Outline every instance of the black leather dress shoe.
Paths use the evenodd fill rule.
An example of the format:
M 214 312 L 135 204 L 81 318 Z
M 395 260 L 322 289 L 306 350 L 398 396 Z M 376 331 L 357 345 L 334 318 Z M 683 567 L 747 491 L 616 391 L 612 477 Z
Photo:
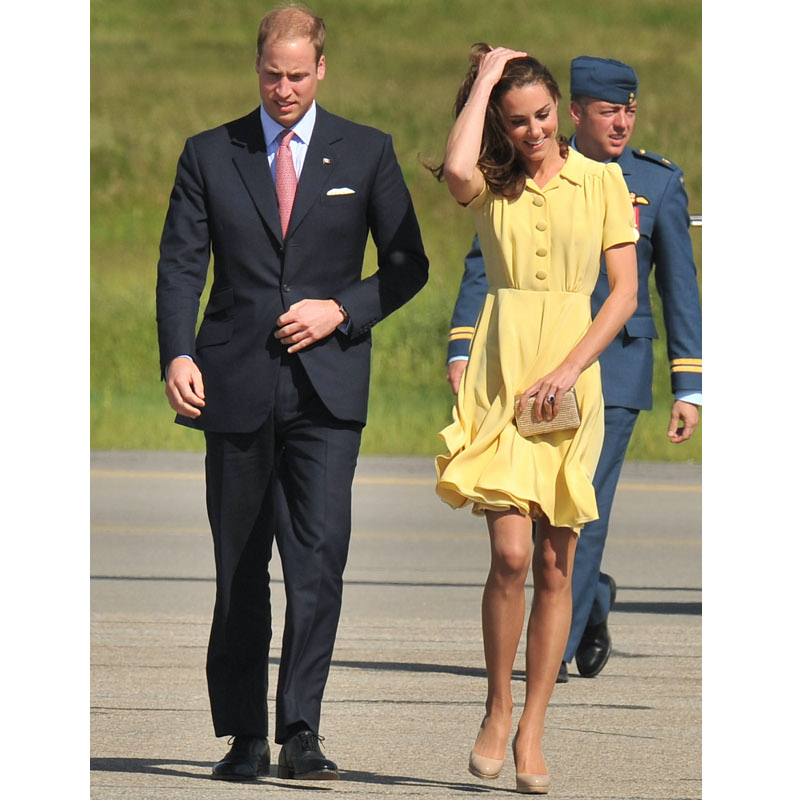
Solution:
M 283 746 L 279 754 L 278 767 L 278 777 L 285 779 L 314 780 L 339 780 L 338 766 L 332 761 L 324 757 L 320 749 L 320 742 L 324 740 L 316 734 L 309 730 L 299 732 L 290 738 Z
M 569 677 L 566 663 L 562 661 L 561 663 L 556 681 L 556 683 L 564 683 L 568 682 Z
M 250 780 L 260 776 L 265 776 L 269 774 L 270 762 L 270 752 L 266 738 L 247 736 L 236 736 L 230 749 L 224 758 L 212 767 L 212 778 L 222 780 L 237 781 Z
M 575 656 L 576 665 L 580 674 L 584 677 L 590 678 L 598 675 L 606 665 L 611 652 L 611 639 L 606 620 L 596 625 L 587 625 L 577 648 Z M 610 608 L 613 607 L 616 597 L 616 584 L 612 576 L 607 576 L 609 581 L 611 596 Z

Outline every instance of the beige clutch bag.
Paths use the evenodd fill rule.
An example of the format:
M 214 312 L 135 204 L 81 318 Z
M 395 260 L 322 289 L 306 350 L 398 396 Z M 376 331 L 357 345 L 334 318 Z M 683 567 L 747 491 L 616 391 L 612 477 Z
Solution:
M 534 402 L 529 401 L 525 409 L 520 413 L 518 409 L 519 394 L 514 400 L 515 420 L 519 433 L 524 437 L 536 436 L 556 431 L 577 429 L 581 421 L 574 389 L 570 389 L 562 396 L 558 413 L 550 420 L 543 419 L 540 423 L 534 419 L 532 410 Z

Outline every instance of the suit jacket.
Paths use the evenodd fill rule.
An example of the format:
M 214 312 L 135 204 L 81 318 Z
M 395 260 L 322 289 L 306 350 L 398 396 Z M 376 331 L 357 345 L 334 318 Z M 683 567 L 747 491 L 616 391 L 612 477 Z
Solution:
M 606 405 L 642 409 L 652 408 L 653 355 L 652 342 L 657 337 L 650 297 L 649 276 L 654 268 L 656 286 L 662 300 L 673 391 L 701 391 L 702 383 L 700 300 L 689 229 L 688 201 L 681 169 L 661 156 L 647 151 L 626 148 L 617 161 L 621 168 L 633 202 L 637 226 L 638 304 L 636 311 L 600 357 L 604 400 Z M 465 269 L 452 317 L 448 357 L 467 355 L 477 317 L 488 287 L 479 243 L 476 236 L 465 260 Z M 594 316 L 609 294 L 607 267 L 603 257 L 597 284 L 590 300 Z
M 427 282 L 428 266 L 412 202 L 388 134 L 332 115 L 317 105 L 317 117 L 299 181 L 286 239 L 282 236 L 275 187 L 268 164 L 259 108 L 239 119 L 189 138 L 180 157 L 161 242 L 157 289 L 157 317 L 162 375 L 174 356 L 192 355 L 203 375 L 206 404 L 197 420 L 178 416 L 179 423 L 209 431 L 246 432 L 259 428 L 271 410 L 278 363 L 285 346 L 274 338 L 277 317 L 298 300 L 336 298 L 350 314 L 350 326 L 296 353 L 321 399 L 337 419 L 366 422 L 372 326 L 410 299 Z M 377 248 L 378 271 L 362 280 L 364 249 L 370 232 Z M 195 335 L 201 293 L 205 285 L 210 253 L 214 253 L 213 281 L 200 328 Z

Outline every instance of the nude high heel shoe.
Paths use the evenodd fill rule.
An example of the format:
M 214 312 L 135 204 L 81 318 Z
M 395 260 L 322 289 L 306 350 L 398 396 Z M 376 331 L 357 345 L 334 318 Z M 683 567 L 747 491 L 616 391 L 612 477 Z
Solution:
M 552 777 L 548 774 L 516 773 L 516 790 L 519 793 L 534 794 L 548 794 Z
M 487 780 L 492 780 L 498 778 L 504 763 L 504 759 L 496 759 L 478 755 L 473 749 L 470 753 L 468 768 L 470 773 L 475 776 Z
M 469 763 L 468 768 L 470 773 L 475 776 L 487 780 L 497 779 L 504 763 L 504 759 L 495 759 L 478 755 L 472 750 L 469 757 Z
M 547 773 L 542 774 L 532 773 L 521 773 L 517 770 L 516 775 L 516 790 L 518 793 L 533 794 L 548 794 L 551 783 L 551 776 Z M 517 735 L 515 734 L 512 744 L 512 748 L 516 767 L 516 749 Z

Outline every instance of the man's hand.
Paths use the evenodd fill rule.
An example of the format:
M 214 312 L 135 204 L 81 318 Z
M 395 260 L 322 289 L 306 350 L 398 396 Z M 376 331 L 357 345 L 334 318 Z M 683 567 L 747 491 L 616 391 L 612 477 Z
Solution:
M 204 388 L 201 372 L 191 358 L 185 357 L 177 357 L 169 363 L 166 375 L 166 387 L 165 392 L 171 407 L 177 414 L 195 419 L 201 415 L 200 408 L 204 407 Z
M 290 306 L 286 313 L 280 316 L 277 321 L 279 327 L 274 336 L 284 344 L 288 346 L 288 352 L 293 353 L 310 345 L 330 335 L 345 319 L 337 303 L 333 300 L 305 299 Z
M 667 434 L 673 443 L 680 443 L 686 441 L 691 438 L 699 421 L 699 409 L 697 405 L 684 401 L 676 400 L 673 405 Z
M 462 359 L 458 359 L 448 363 L 447 374 L 447 379 L 451 386 L 453 394 L 457 395 L 458 393 L 462 377 L 467 365 L 467 360 Z

